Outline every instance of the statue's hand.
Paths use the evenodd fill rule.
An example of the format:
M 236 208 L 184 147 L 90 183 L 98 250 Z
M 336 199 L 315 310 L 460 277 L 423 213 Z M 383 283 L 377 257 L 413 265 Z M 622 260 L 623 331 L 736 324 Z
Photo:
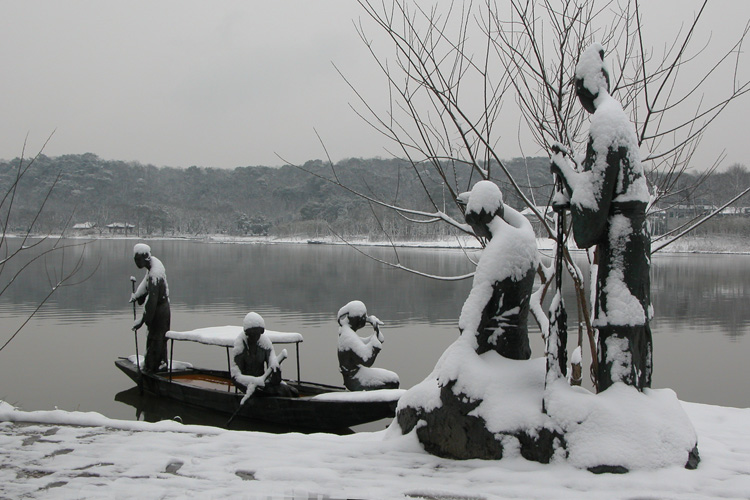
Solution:
M 385 324 L 380 320 L 376 316 L 372 315 L 367 318 L 368 322 L 372 325 L 374 330 L 376 333 L 378 339 L 381 343 L 384 342 L 384 337 L 380 331 L 380 326 Z
M 560 176 L 564 176 L 563 169 L 568 166 L 569 158 L 573 158 L 567 147 L 561 143 L 554 143 L 551 147 L 551 162 L 550 167 L 551 173 Z
M 377 329 L 380 326 L 385 324 L 375 316 L 374 315 L 370 315 L 367 319 L 367 320 L 373 327 Z
M 567 148 L 564 144 L 557 142 L 553 144 L 552 143 L 551 150 L 553 154 L 553 155 L 560 154 L 564 156 L 568 156 L 568 150 Z
M 558 143 L 552 145 L 551 149 L 552 153 L 551 157 L 550 170 L 555 177 L 556 181 L 556 193 L 552 201 L 553 210 L 558 211 L 569 207 L 569 200 L 572 190 L 570 182 L 572 181 L 576 171 L 571 166 L 571 158 L 569 150 L 562 144 Z

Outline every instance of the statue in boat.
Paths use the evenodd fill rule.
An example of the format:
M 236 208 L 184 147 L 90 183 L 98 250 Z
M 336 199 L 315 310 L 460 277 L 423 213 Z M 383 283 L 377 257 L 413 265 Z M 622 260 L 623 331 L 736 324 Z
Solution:
M 142 370 L 147 373 L 154 373 L 167 364 L 167 346 L 166 333 L 170 328 L 171 317 L 169 299 L 169 292 L 165 268 L 161 261 L 151 254 L 151 249 L 147 244 L 139 243 L 134 246 L 134 259 L 136 266 L 140 269 L 146 268 L 146 274 L 137 289 L 131 294 L 130 301 L 144 306 L 141 318 L 136 320 L 132 328 L 135 332 L 145 324 L 148 330 L 146 353 L 144 359 Z
M 230 355 L 230 373 L 235 385 L 250 395 L 261 396 L 269 395 L 280 396 L 297 396 L 297 391 L 283 382 L 282 378 L 279 358 L 275 353 L 272 342 L 265 333 L 265 324 L 263 318 L 255 312 L 249 312 L 243 320 L 243 331 L 236 339 Z
M 365 304 L 360 301 L 352 301 L 341 308 L 338 313 L 339 332 L 338 337 L 338 357 L 340 370 L 342 374 L 345 387 L 351 391 L 357 391 L 383 389 L 395 389 L 399 387 L 400 381 L 397 374 L 385 369 L 372 367 L 384 341 L 384 337 L 379 327 L 384 324 L 374 315 L 368 316 Z M 373 327 L 374 333 L 366 338 L 360 337 L 356 332 L 368 323 Z

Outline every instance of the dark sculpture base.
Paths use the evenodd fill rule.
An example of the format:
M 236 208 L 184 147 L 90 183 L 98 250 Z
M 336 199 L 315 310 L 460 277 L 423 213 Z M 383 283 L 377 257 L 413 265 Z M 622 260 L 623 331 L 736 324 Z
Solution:
M 442 458 L 499 460 L 505 457 L 519 457 L 542 463 L 565 461 L 594 473 L 625 473 L 631 470 L 679 465 L 694 470 L 700 461 L 694 430 L 673 392 L 666 390 L 640 392 L 620 383 L 601 394 L 595 395 L 584 389 L 571 387 L 561 379 L 545 392 L 543 359 L 524 361 L 507 360 L 492 353 L 483 356 L 481 371 L 455 367 L 465 365 L 451 362 L 467 356 L 459 347 L 446 352 L 431 376 L 402 396 L 393 426 L 405 435 L 413 432 L 426 451 Z M 461 391 L 461 387 L 478 387 L 469 380 L 483 388 L 482 393 L 472 392 L 471 396 Z M 548 413 L 543 413 L 541 402 L 544 397 Z M 498 418 L 507 409 L 507 416 Z
M 455 382 L 441 388 L 441 400 L 444 405 L 430 412 L 406 407 L 397 413 L 397 422 L 404 434 L 411 432 L 415 427 L 418 438 L 427 452 L 440 457 L 454 459 L 503 459 L 504 447 L 512 443 L 525 459 L 548 464 L 556 451 L 564 441 L 561 434 L 545 428 L 534 429 L 534 433 L 525 428 L 515 433 L 493 433 L 487 430 L 485 419 L 470 414 L 480 403 L 472 402 L 463 394 L 456 395 L 453 391 Z

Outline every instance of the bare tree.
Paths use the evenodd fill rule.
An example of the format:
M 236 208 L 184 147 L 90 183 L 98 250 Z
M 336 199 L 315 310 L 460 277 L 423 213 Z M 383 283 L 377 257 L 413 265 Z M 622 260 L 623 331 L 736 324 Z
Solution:
M 530 0 L 459 2 L 429 6 L 408 0 L 375 1 L 358 0 L 365 14 L 355 27 L 385 80 L 390 98 L 383 110 L 340 71 L 360 101 L 354 110 L 376 130 L 394 143 L 393 155 L 408 161 L 430 199 L 431 209 L 417 210 L 352 189 L 340 181 L 335 169 L 327 180 L 418 223 L 446 223 L 470 234 L 466 225 L 447 215 L 440 202 L 429 195 L 427 171 L 442 182 L 458 211 L 463 211 L 457 197 L 479 179 L 489 179 L 514 192 L 537 217 L 544 231 L 552 238 L 555 233 L 553 223 L 538 206 L 549 205 L 549 200 L 537 200 L 531 181 L 510 174 L 497 148 L 508 109 L 516 104 L 525 126 L 519 126 L 519 137 L 530 138 L 543 151 L 560 142 L 571 151 L 580 150 L 587 140 L 583 116 L 573 88 L 574 72 L 582 50 L 597 41 L 606 47 L 611 62 L 611 92 L 623 105 L 635 125 L 652 194 L 651 208 L 676 190 L 680 177 L 690 166 L 704 134 L 721 112 L 750 90 L 750 81 L 738 81 L 739 55 L 749 27 L 737 34 L 737 41 L 708 63 L 695 61 L 709 46 L 693 47 L 708 2 L 692 15 L 675 41 L 658 52 L 644 34 L 640 1 Z M 577 289 L 578 308 L 593 347 L 593 334 L 583 276 L 566 251 L 566 263 Z M 732 74 L 732 82 L 723 94 L 709 87 L 726 67 Z M 658 250 L 695 226 L 689 225 L 655 245 Z M 552 273 L 541 268 L 543 280 L 542 299 Z M 720 154 L 716 162 L 695 184 L 705 181 L 722 158 Z M 384 36 L 386 49 L 380 47 Z
M 9 291 L 17 280 L 36 263 L 40 262 L 44 263 L 49 285 L 44 295 L 18 328 L 0 346 L 0 352 L 7 347 L 10 343 L 60 287 L 76 285 L 87 279 L 96 271 L 96 267 L 87 275 L 81 278 L 80 274 L 84 268 L 84 252 L 78 252 L 78 256 L 70 263 L 66 256 L 73 248 L 87 245 L 88 242 L 74 243 L 65 242 L 64 237 L 65 230 L 73 216 L 73 212 L 69 216 L 65 225 L 59 235 L 36 236 L 34 229 L 36 223 L 44 211 L 45 206 L 63 173 L 58 172 L 32 216 L 30 223 L 14 237 L 12 227 L 14 219 L 14 206 L 19 190 L 19 186 L 27 172 L 32 168 L 49 140 L 49 137 L 37 155 L 29 160 L 25 159 L 25 144 L 13 178 L 0 200 L 0 224 L 2 225 L 0 237 L 0 298 Z

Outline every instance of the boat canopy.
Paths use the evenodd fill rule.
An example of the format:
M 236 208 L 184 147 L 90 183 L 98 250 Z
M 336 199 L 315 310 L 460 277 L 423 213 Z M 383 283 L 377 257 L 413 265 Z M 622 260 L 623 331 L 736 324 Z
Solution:
M 221 346 L 230 348 L 234 346 L 235 338 L 244 331 L 242 326 L 232 325 L 208 327 L 185 331 L 175 331 L 171 330 L 166 333 L 167 338 L 173 340 L 193 341 L 203 344 Z M 303 335 L 293 332 L 279 332 L 267 330 L 264 332 L 274 344 L 286 344 L 303 342 Z

